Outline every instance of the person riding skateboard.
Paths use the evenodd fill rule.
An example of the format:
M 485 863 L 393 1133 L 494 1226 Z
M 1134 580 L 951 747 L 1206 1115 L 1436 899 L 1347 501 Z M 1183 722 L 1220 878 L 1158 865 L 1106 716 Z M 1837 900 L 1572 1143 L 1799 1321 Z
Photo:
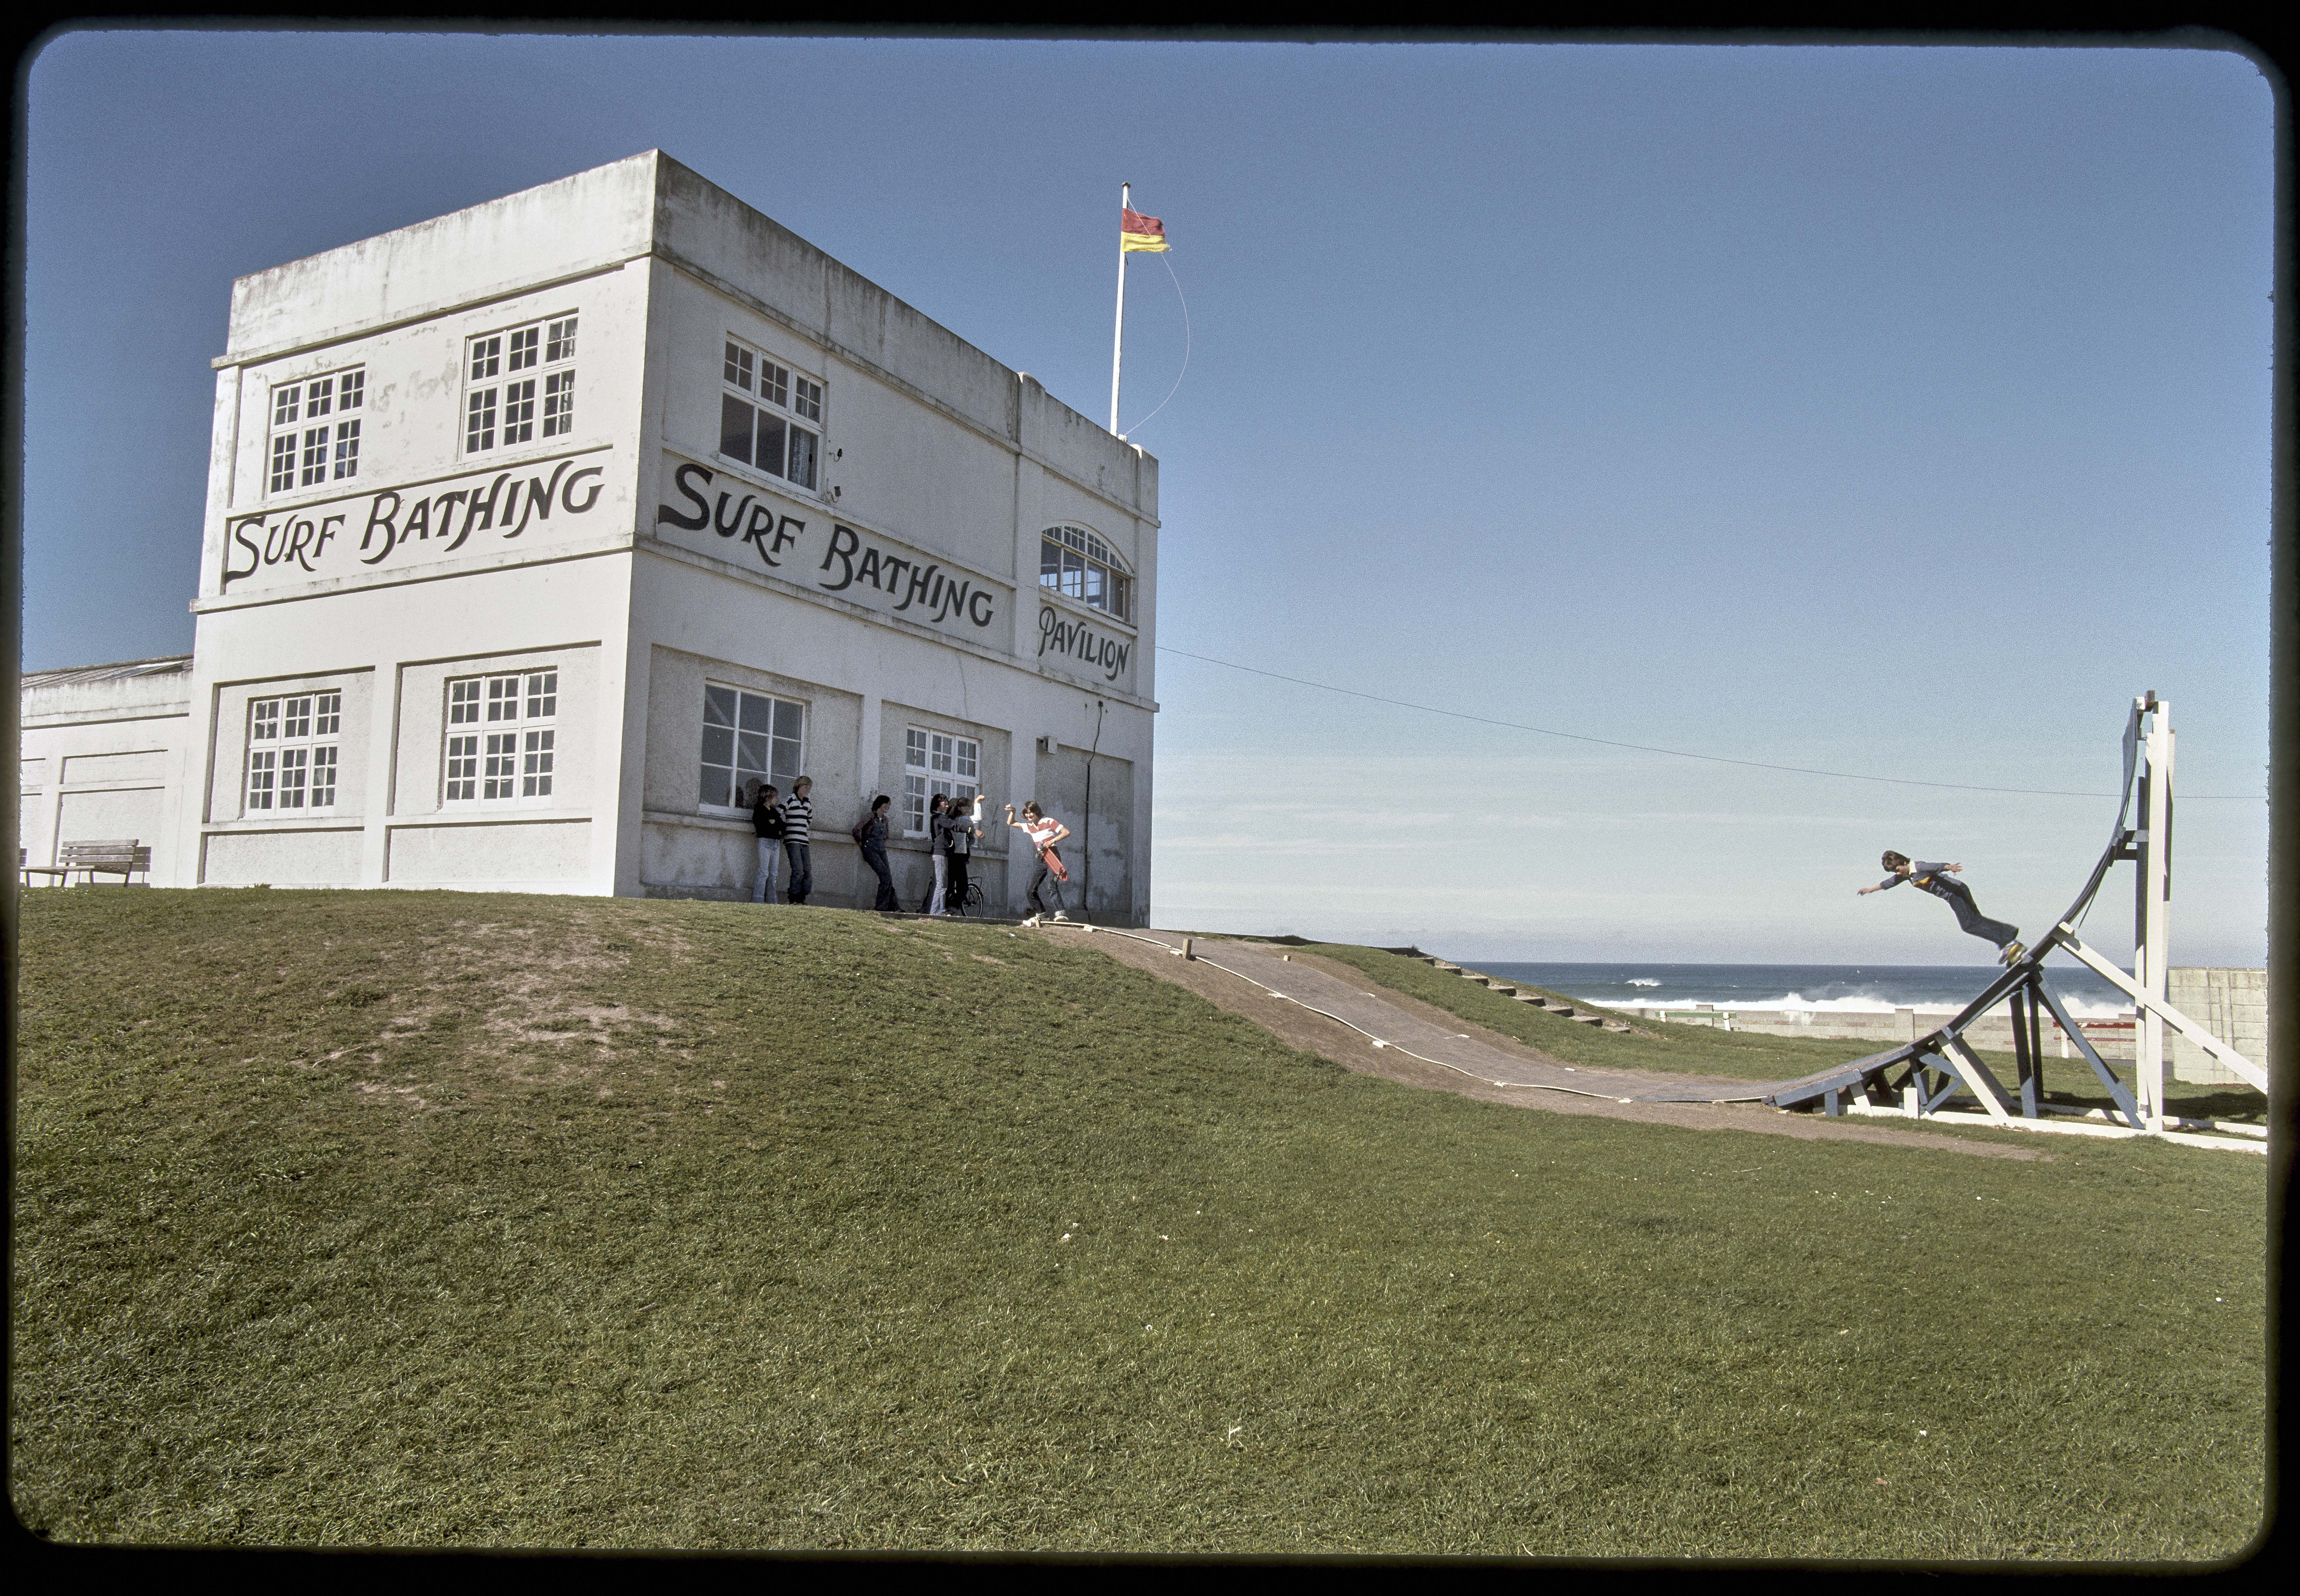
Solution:
M 1999 946 L 1999 962 L 2010 966 L 2026 952 L 2017 927 L 1986 917 L 1979 910 L 1970 888 L 1951 876 L 1962 872 L 1962 864 L 1913 861 L 1895 850 L 1885 850 L 1881 863 L 1888 873 L 1879 885 L 1857 889 L 1857 896 L 1888 890 L 1911 881 L 1921 890 L 1947 901 L 1956 915 L 1962 930 Z

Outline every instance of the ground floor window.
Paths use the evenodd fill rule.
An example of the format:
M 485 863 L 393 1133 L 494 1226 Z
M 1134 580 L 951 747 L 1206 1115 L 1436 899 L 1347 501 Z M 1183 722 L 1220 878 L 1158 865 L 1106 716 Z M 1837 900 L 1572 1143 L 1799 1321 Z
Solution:
M 251 703 L 246 810 L 250 813 L 308 812 L 332 809 L 336 799 L 341 712 L 340 690 L 261 698 Z
M 904 796 L 905 834 L 915 838 L 927 833 L 931 798 L 938 794 L 971 805 L 979 790 L 979 740 L 917 726 L 906 729 Z
M 502 804 L 552 798 L 555 775 L 556 670 L 544 670 L 449 681 L 445 757 L 445 800 L 451 804 Z
M 700 803 L 706 807 L 740 808 L 750 784 L 764 779 L 787 798 L 803 770 L 804 706 L 798 702 L 716 684 L 706 684 L 700 756 Z

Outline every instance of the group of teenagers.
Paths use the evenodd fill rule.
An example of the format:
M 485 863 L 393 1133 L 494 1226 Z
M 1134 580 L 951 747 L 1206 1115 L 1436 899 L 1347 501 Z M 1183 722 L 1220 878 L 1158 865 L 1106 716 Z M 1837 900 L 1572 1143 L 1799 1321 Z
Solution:
M 744 791 L 756 835 L 757 861 L 751 901 L 762 904 L 775 901 L 779 867 L 787 861 L 789 871 L 784 902 L 806 905 L 812 885 L 811 859 L 812 779 L 802 776 L 795 781 L 788 798 L 764 780 L 747 784 Z M 968 890 L 968 860 L 980 839 L 984 798 L 977 794 L 970 802 L 936 793 L 927 817 L 934 882 L 919 912 L 935 916 L 964 914 Z M 1007 826 L 1025 833 L 1037 856 L 1028 896 L 1033 913 L 1022 923 L 1033 926 L 1047 916 L 1059 923 L 1068 921 L 1064 887 L 1069 876 L 1057 848 L 1072 834 L 1064 824 L 1046 815 L 1035 799 L 1023 804 L 1019 819 L 1013 804 L 1004 805 Z M 879 882 L 874 910 L 898 913 L 901 908 L 887 853 L 892 797 L 881 793 L 850 832 Z

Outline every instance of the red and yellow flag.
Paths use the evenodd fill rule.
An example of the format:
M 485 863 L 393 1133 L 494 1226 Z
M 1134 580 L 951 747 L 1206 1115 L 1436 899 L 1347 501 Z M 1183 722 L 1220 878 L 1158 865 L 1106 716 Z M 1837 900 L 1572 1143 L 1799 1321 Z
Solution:
M 1165 252 L 1169 247 L 1165 238 L 1162 220 L 1143 214 L 1129 208 L 1121 210 L 1121 252 Z

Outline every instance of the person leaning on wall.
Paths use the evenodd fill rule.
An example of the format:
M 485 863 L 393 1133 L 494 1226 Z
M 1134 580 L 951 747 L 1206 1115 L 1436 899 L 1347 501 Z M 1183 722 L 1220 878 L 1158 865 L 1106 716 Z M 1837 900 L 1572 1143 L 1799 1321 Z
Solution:
M 792 905 L 805 906 L 812 888 L 811 852 L 812 779 L 802 775 L 794 781 L 792 795 L 780 806 L 785 825 L 784 848 L 790 867 L 788 900 Z
M 777 873 L 786 826 L 777 802 L 777 789 L 762 780 L 749 784 L 749 804 L 756 839 L 756 862 L 751 901 L 762 905 L 774 902 Z
M 879 880 L 873 907 L 875 912 L 897 912 L 901 907 L 894 887 L 892 873 L 886 849 L 888 831 L 888 814 L 891 802 L 891 796 L 880 793 L 872 799 L 870 809 L 853 834 L 864 859 Z

